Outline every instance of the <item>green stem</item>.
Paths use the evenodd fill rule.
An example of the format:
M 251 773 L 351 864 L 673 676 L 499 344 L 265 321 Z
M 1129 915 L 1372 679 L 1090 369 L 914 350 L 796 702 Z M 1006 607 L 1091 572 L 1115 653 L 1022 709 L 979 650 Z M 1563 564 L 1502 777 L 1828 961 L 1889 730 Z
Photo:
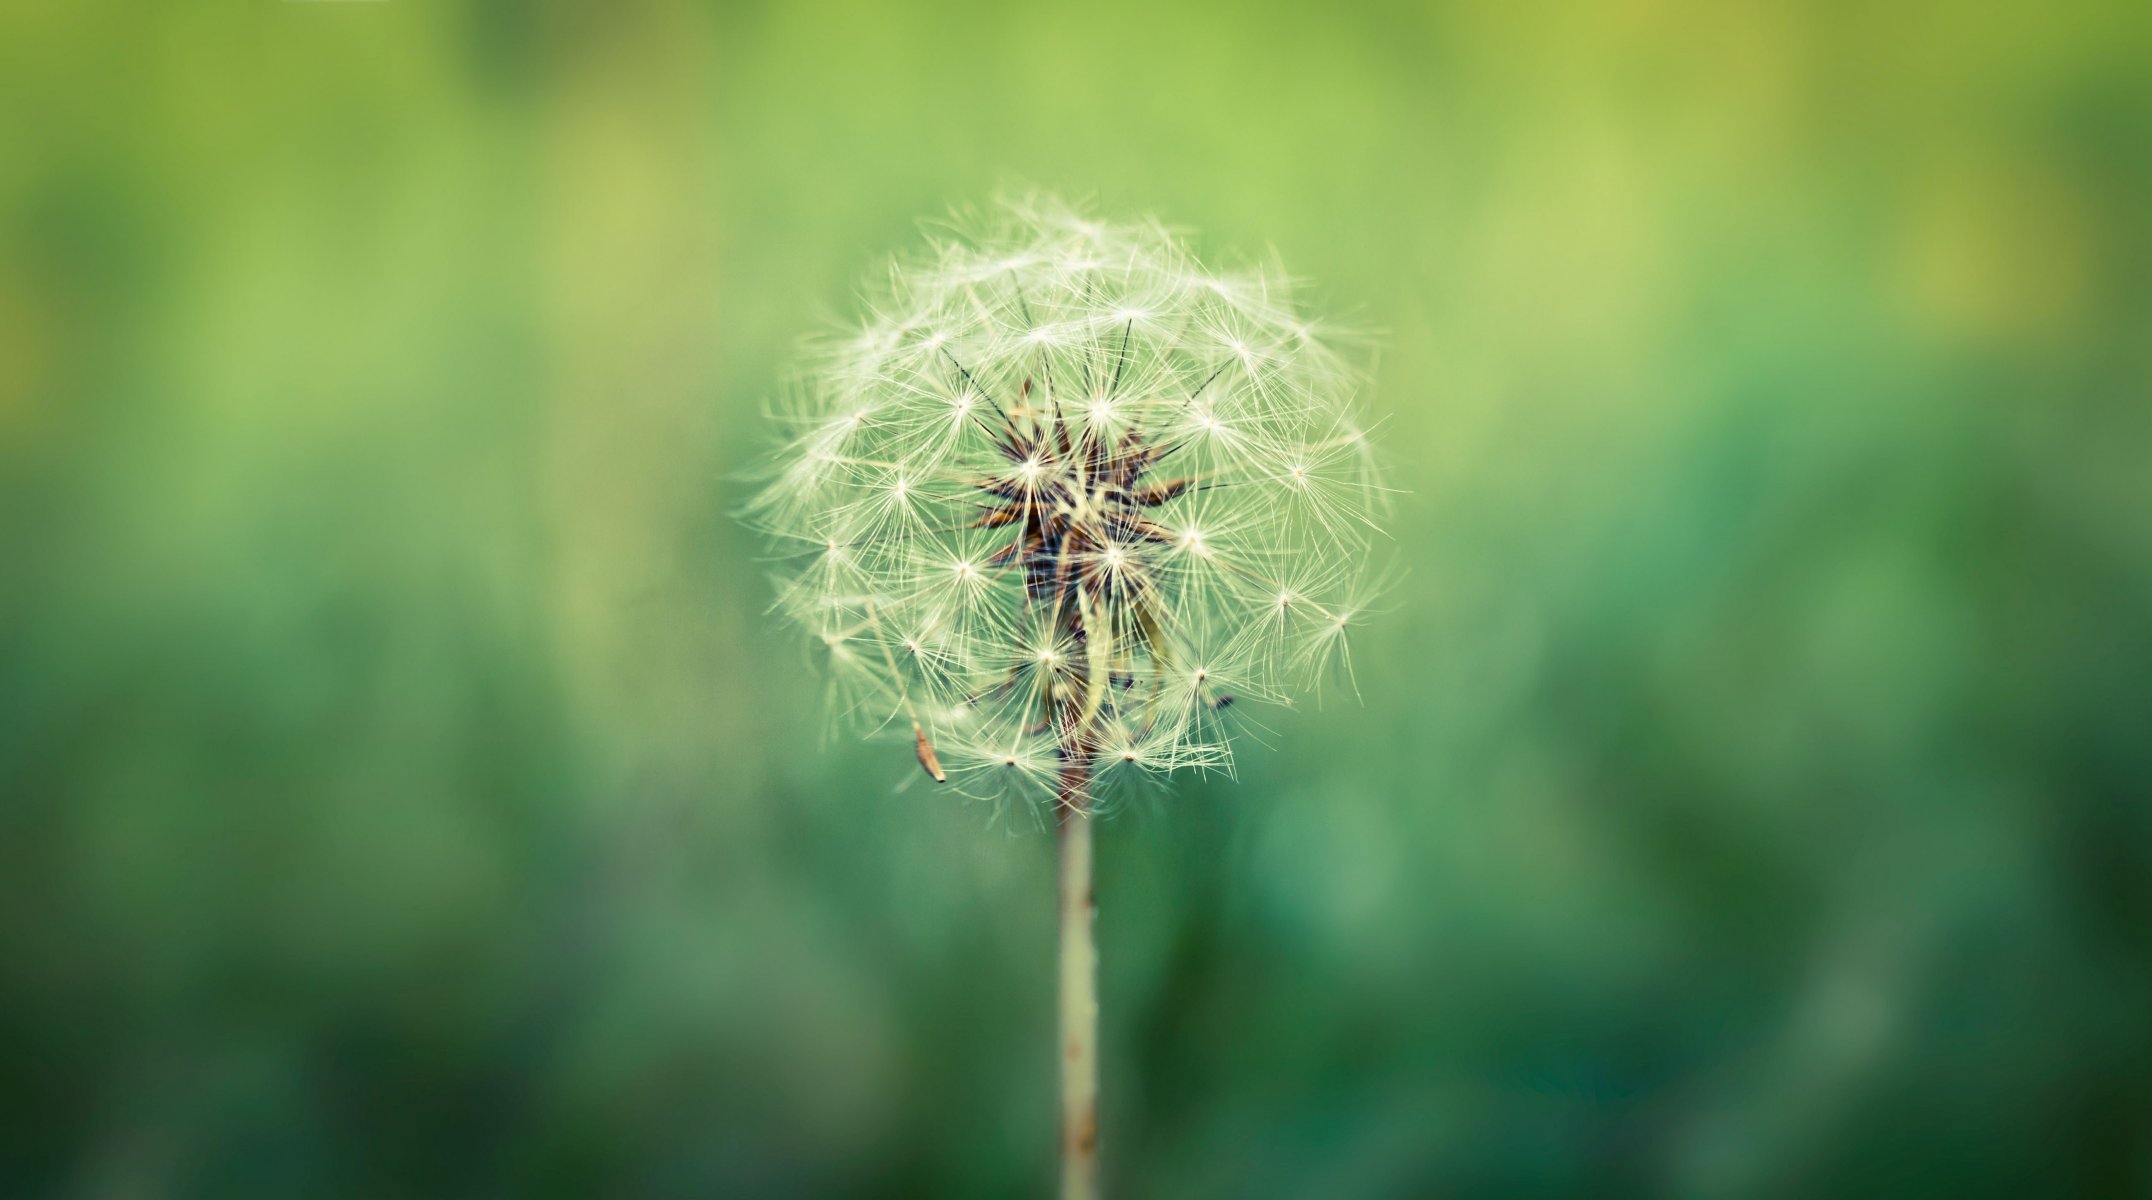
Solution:
M 1062 1200 L 1098 1200 L 1098 1006 L 1096 985 L 1095 900 L 1093 889 L 1093 822 L 1090 803 L 1091 774 L 1088 753 L 1064 759 L 1058 804 L 1060 981 Z

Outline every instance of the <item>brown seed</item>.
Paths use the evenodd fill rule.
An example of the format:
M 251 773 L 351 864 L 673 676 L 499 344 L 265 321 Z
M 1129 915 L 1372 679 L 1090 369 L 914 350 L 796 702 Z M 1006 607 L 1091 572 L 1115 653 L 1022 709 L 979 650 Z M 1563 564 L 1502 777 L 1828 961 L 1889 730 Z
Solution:
M 946 782 L 947 777 L 929 740 L 922 727 L 914 721 L 915 747 L 918 759 L 922 767 L 935 782 L 940 783 Z

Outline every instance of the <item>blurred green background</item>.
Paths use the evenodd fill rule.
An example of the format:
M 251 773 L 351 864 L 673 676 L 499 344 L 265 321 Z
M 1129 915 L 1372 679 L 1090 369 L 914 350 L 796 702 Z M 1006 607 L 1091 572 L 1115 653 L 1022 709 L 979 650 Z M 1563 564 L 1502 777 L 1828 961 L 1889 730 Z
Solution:
M 1194 782 L 1108 824 L 1101 843 L 1107 1181 L 1123 1197 L 2152 1195 L 2152 220 L 2152 24 L 2142 3 L 1158 4 L 248 2 L 224 5 L 14 4 L 0 12 L 0 1194 L 12 1197 L 991 1196 L 1045 1193 L 1053 1176 L 1051 838 L 914 785 L 906 748 L 822 737 L 821 682 L 767 607 L 757 545 L 734 522 L 794 340 L 849 312 L 852 283 L 951 205 L 1034 184 L 1192 227 L 1211 253 L 1274 248 L 1324 308 L 1381 330 L 1374 401 L 1403 501 L 1392 530 L 1405 579 L 1358 649 L 1360 692 L 1278 720 L 1235 784 Z

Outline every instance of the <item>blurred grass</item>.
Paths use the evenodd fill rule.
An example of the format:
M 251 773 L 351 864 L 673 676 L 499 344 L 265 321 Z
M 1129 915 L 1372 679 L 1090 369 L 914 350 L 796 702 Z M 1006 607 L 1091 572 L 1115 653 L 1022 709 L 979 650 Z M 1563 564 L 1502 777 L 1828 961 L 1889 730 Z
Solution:
M 2145 469 L 2152 293 L 2152 27 L 2141 5 L 1736 4 L 1223 6 L 389 4 L 11 7 L 0 26 L 0 781 L 0 1192 L 25 1196 L 1011 1194 L 1050 1180 L 1049 852 L 908 779 L 901 751 L 818 737 L 820 685 L 765 608 L 756 545 L 729 521 L 790 348 L 924 218 L 1019 182 L 1190 225 L 1212 251 L 1276 249 L 1325 305 L 1382 330 L 1376 401 L 1405 499 L 1394 532 L 1408 577 L 1358 651 L 1360 693 L 1285 719 L 1238 783 L 1183 786 L 1102 835 L 1108 1176 L 1126 1195 L 2147 1195 L 2152 1187 L 2152 819 L 2147 810 L 2152 511 Z

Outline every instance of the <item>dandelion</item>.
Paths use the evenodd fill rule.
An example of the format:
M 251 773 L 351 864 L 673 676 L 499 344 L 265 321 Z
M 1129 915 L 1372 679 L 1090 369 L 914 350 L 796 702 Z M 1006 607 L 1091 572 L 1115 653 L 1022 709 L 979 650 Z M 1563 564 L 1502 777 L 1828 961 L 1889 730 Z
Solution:
M 839 711 L 874 729 L 902 731 L 927 775 L 971 796 L 1035 801 L 1055 818 L 1060 840 L 1065 1195 L 1096 1194 L 1096 1042 L 1090 819 L 1126 788 L 1180 771 L 1232 772 L 1232 706 L 1247 700 L 1281 703 L 1326 672 L 1348 677 L 1345 638 L 1367 609 L 1369 552 L 1384 494 L 1353 400 L 1358 376 L 1293 301 L 1291 284 L 1275 270 L 1211 271 L 1158 223 L 1108 224 L 1050 199 L 1010 202 L 891 270 L 859 327 L 817 351 L 781 415 L 791 436 L 748 514 L 779 546 L 778 607 L 824 647 Z

